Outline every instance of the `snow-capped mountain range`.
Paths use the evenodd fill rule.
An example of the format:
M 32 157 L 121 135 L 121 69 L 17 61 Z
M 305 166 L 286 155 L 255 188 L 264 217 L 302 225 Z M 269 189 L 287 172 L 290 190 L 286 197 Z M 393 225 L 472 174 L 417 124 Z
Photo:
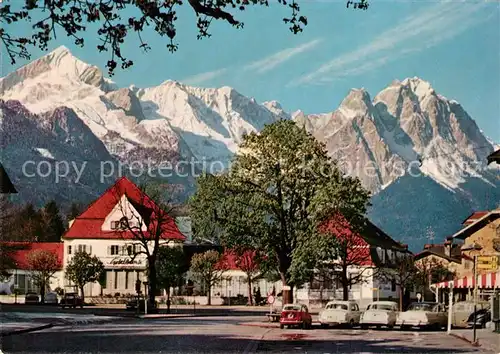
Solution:
M 259 103 L 229 87 L 213 89 L 192 87 L 170 80 L 152 88 L 120 88 L 104 76 L 101 70 L 74 57 L 66 47 L 59 48 L 0 79 L 0 112 L 3 154 L 2 161 L 20 191 L 20 198 L 40 203 L 54 197 L 64 202 L 71 202 L 75 196 L 87 203 L 107 187 L 116 174 L 101 183 L 97 176 L 101 161 L 119 162 L 127 166 L 138 161 L 148 161 L 154 165 L 184 161 L 197 161 L 195 170 L 202 169 L 202 163 L 220 162 L 220 168 L 227 167 L 244 134 L 262 129 L 266 125 L 281 119 L 293 119 L 326 145 L 329 152 L 347 172 L 359 176 L 365 186 L 374 194 L 371 218 L 396 238 L 419 244 L 415 239 L 431 226 L 437 235 L 452 232 L 473 209 L 492 208 L 500 200 L 498 171 L 495 167 L 485 168 L 486 157 L 495 148 L 459 103 L 437 94 L 428 82 L 417 78 L 395 81 L 371 99 L 365 89 L 352 89 L 335 112 L 321 114 L 287 113 L 277 101 Z M 89 162 L 93 168 L 86 167 L 83 177 L 75 184 L 76 172 L 72 171 L 66 180 L 55 183 L 46 178 L 29 178 L 23 175 L 21 160 L 47 161 L 54 166 L 59 161 Z M 194 185 L 193 170 L 183 167 L 184 175 L 166 179 L 183 186 L 186 194 L 192 193 Z M 421 201 L 404 200 L 413 189 Z M 426 202 L 424 193 L 431 190 L 433 195 Z M 486 199 L 478 199 L 477 190 L 486 195 Z M 434 221 L 425 215 L 438 215 Z M 451 217 L 439 217 L 444 212 Z

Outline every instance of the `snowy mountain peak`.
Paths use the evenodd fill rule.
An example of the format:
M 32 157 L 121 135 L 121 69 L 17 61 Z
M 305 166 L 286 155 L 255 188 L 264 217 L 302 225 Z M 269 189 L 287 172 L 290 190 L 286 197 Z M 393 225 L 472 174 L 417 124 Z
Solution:
M 434 90 L 429 82 L 417 77 L 412 77 L 414 78 L 407 78 L 400 83 L 404 86 L 408 86 L 415 94 L 419 99 L 420 100 L 422 100 L 428 96 L 435 94 L 435 90 Z
M 370 97 L 367 91 L 363 88 L 359 89 L 351 89 L 351 90 L 341 103 L 339 109 L 340 113 L 345 117 L 349 119 L 353 119 L 357 116 L 362 115 L 368 112 L 372 109 L 372 103 Z

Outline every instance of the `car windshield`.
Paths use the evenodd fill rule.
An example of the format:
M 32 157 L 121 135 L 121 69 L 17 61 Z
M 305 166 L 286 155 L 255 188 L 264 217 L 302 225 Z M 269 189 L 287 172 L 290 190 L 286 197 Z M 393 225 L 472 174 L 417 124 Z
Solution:
M 283 310 L 286 311 L 299 311 L 301 310 L 301 306 L 297 305 L 288 305 L 284 306 Z
M 345 304 L 336 303 L 332 304 L 328 304 L 326 307 L 326 309 L 333 309 L 348 310 L 348 306 Z
M 367 308 L 367 310 L 376 310 L 391 311 L 393 310 L 393 306 L 388 304 L 370 304 Z
M 423 311 L 430 312 L 434 309 L 432 308 L 436 305 L 425 303 L 414 303 L 409 306 L 408 311 Z

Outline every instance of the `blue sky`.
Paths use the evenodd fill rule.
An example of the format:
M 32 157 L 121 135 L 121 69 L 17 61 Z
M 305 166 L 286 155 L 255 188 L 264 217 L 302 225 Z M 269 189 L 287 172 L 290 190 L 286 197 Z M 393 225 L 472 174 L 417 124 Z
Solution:
M 488 136 L 500 143 L 500 9 L 498 1 L 440 2 L 436 1 L 372 0 L 368 11 L 347 10 L 345 1 L 309 0 L 299 2 L 302 14 L 308 17 L 309 24 L 301 34 L 293 35 L 281 19 L 289 14 L 286 8 L 274 2 L 267 8 L 258 6 L 237 15 L 246 23 L 244 29 L 238 30 L 225 23 L 213 23 L 210 39 L 196 40 L 195 17 L 191 8 L 183 6 L 179 11 L 178 36 L 179 50 L 173 54 L 169 53 L 162 38 L 151 33 L 145 35 L 153 49 L 143 54 L 138 48 L 138 41 L 132 37 L 124 51 L 136 63 L 132 68 L 118 71 L 112 79 L 121 86 L 135 85 L 141 87 L 153 86 L 170 79 L 204 87 L 232 86 L 245 95 L 254 97 L 259 101 L 278 100 L 288 112 L 300 109 L 307 113 L 320 113 L 335 110 L 350 89 L 364 87 L 373 96 L 395 79 L 417 76 L 429 81 L 438 93 L 460 102 Z M 96 53 L 95 46 L 99 42 L 90 28 L 84 49 L 77 47 L 61 32 L 49 50 L 63 44 L 70 48 L 74 55 L 86 62 L 103 67 L 108 58 L 105 53 Z M 14 69 L 4 58 L 2 76 Z M 33 50 L 33 58 L 43 54 L 39 50 Z M 10 30 L 25 31 L 18 26 Z M 26 64 L 18 61 L 15 67 Z

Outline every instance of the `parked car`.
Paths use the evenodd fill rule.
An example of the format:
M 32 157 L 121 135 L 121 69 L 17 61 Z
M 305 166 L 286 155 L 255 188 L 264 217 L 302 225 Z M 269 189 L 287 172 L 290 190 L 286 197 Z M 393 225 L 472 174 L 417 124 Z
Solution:
M 36 304 L 40 303 L 40 300 L 39 295 L 33 292 L 27 292 L 25 296 L 25 304 Z
M 144 312 L 145 310 L 145 303 L 144 299 L 141 299 L 137 300 L 137 298 L 127 301 L 126 305 L 126 309 L 129 310 L 137 310 L 137 306 L 138 307 L 140 312 Z M 150 313 L 157 312 L 158 306 L 158 302 L 155 302 L 155 304 L 152 304 L 149 300 L 148 302 L 148 313 Z
M 60 306 L 63 308 L 68 307 L 76 308 L 77 307 L 83 308 L 83 299 L 76 293 L 65 293 L 63 297 L 60 302 Z
M 300 304 L 288 304 L 283 307 L 280 318 L 280 328 L 283 329 L 286 325 L 287 327 L 294 326 L 299 326 L 304 329 L 308 329 L 312 327 L 312 317 L 309 312 L 307 306 Z
M 474 313 L 474 303 L 471 301 L 464 301 L 453 304 L 452 311 L 452 326 L 465 328 L 468 327 L 468 323 L 469 321 L 470 315 Z M 486 309 L 490 308 L 490 303 L 485 301 L 478 301 L 476 305 L 476 312 L 482 309 Z
M 57 294 L 53 292 L 50 292 L 46 294 L 45 293 L 44 302 L 47 304 L 58 304 L 58 299 Z
M 398 318 L 396 323 L 402 330 L 413 327 L 426 327 L 440 329 L 447 325 L 448 316 L 444 306 L 438 303 L 432 302 L 417 302 L 410 305 L 407 311 L 399 313 Z
M 377 301 L 370 304 L 360 318 L 360 323 L 362 328 L 367 328 L 370 326 L 375 326 L 379 328 L 383 326 L 387 326 L 389 328 L 393 328 L 396 324 L 398 313 L 398 305 L 396 302 L 386 301 Z
M 476 328 L 485 328 L 487 323 L 492 321 L 491 320 L 491 308 L 484 308 L 477 311 L 476 312 Z M 474 325 L 474 313 L 472 313 L 469 317 L 467 321 L 468 327 L 472 328 Z
M 359 324 L 360 320 L 361 313 L 358 304 L 354 301 L 329 301 L 324 310 L 320 312 L 319 317 L 319 321 L 322 327 L 326 328 L 333 325 L 348 325 L 352 327 Z

